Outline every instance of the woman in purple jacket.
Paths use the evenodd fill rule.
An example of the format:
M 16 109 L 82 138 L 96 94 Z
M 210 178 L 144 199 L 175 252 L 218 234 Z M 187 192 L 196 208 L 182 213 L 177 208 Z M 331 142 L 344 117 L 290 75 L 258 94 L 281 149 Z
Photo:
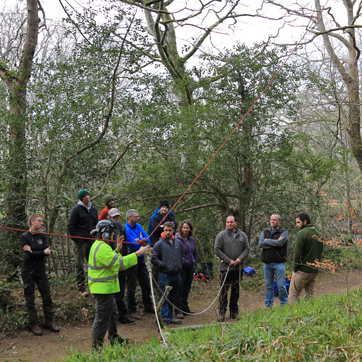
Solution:
M 189 307 L 188 302 L 188 298 L 191 287 L 192 282 L 194 273 L 197 266 L 197 252 L 195 240 L 192 236 L 193 235 L 194 227 L 190 220 L 185 220 L 180 223 L 178 230 L 175 237 L 181 241 L 183 245 L 185 254 L 185 261 L 181 273 L 181 283 L 177 293 L 176 300 L 176 307 L 181 310 L 175 310 L 175 315 L 177 319 L 182 319 L 185 317 L 181 311 L 188 313 L 192 313 Z

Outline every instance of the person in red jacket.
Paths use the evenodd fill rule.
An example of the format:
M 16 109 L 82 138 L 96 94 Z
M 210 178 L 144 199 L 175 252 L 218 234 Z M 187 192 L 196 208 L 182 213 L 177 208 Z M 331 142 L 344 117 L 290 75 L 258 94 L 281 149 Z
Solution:
M 115 207 L 115 198 L 112 194 L 108 194 L 104 196 L 104 201 L 106 206 L 99 214 L 98 221 L 99 219 L 99 221 L 108 219 L 109 210 Z

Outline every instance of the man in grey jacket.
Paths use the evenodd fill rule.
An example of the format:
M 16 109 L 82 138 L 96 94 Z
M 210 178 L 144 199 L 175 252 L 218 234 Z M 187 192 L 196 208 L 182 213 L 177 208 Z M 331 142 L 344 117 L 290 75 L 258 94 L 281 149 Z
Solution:
M 214 251 L 220 262 L 219 268 L 220 270 L 220 282 L 221 290 L 219 300 L 219 309 L 218 322 L 224 322 L 228 302 L 227 297 L 229 286 L 231 287 L 230 303 L 229 305 L 230 315 L 231 319 L 239 319 L 239 313 L 238 304 L 240 283 L 243 275 L 244 264 L 243 261 L 248 256 L 250 248 L 246 234 L 236 227 L 237 223 L 234 216 L 228 216 L 226 220 L 226 229 L 218 234 L 216 238 Z

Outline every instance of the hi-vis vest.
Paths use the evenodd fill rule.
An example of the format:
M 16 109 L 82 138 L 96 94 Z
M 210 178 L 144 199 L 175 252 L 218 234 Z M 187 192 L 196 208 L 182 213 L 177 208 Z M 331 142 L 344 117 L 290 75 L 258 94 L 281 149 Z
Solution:
M 93 244 L 90 250 L 88 268 L 88 281 L 90 292 L 93 294 L 110 294 L 119 292 L 120 290 L 118 278 L 118 272 L 137 264 L 137 257 L 135 253 L 123 257 L 119 254 L 115 253 L 109 245 L 105 241 L 96 240 Z

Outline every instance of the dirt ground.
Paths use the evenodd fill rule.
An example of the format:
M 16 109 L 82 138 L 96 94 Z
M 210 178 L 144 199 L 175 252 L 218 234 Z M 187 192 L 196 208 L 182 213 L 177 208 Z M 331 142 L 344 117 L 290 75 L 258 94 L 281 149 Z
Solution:
M 61 333 L 55 334 L 47 330 L 43 330 L 43 335 L 39 337 L 35 336 L 27 330 L 19 331 L 16 336 L 8 337 L 0 334 L 0 361 L 35 361 L 39 362 L 46 361 L 62 361 L 72 348 L 84 352 L 90 352 L 91 322 L 77 325 L 60 325 Z M 346 292 L 347 288 L 351 290 L 360 287 L 361 283 L 362 272 L 349 272 L 347 278 L 345 273 L 340 272 L 335 274 L 330 273 L 318 276 L 316 287 L 316 295 L 333 294 Z M 138 344 L 148 340 L 154 335 L 159 339 L 159 333 L 156 324 L 155 315 L 145 313 L 142 320 L 131 326 L 118 324 L 118 330 L 121 336 L 129 338 L 131 343 Z M 193 311 L 198 312 L 203 310 L 213 302 L 218 290 L 218 279 L 213 279 L 209 285 L 201 281 L 194 282 L 189 304 Z M 241 312 L 264 308 L 264 290 L 256 292 L 250 292 L 242 291 L 241 300 Z M 186 316 L 181 325 L 184 326 L 214 323 L 216 319 L 217 300 L 209 310 L 199 315 Z M 171 328 L 177 328 L 177 326 L 172 326 Z

